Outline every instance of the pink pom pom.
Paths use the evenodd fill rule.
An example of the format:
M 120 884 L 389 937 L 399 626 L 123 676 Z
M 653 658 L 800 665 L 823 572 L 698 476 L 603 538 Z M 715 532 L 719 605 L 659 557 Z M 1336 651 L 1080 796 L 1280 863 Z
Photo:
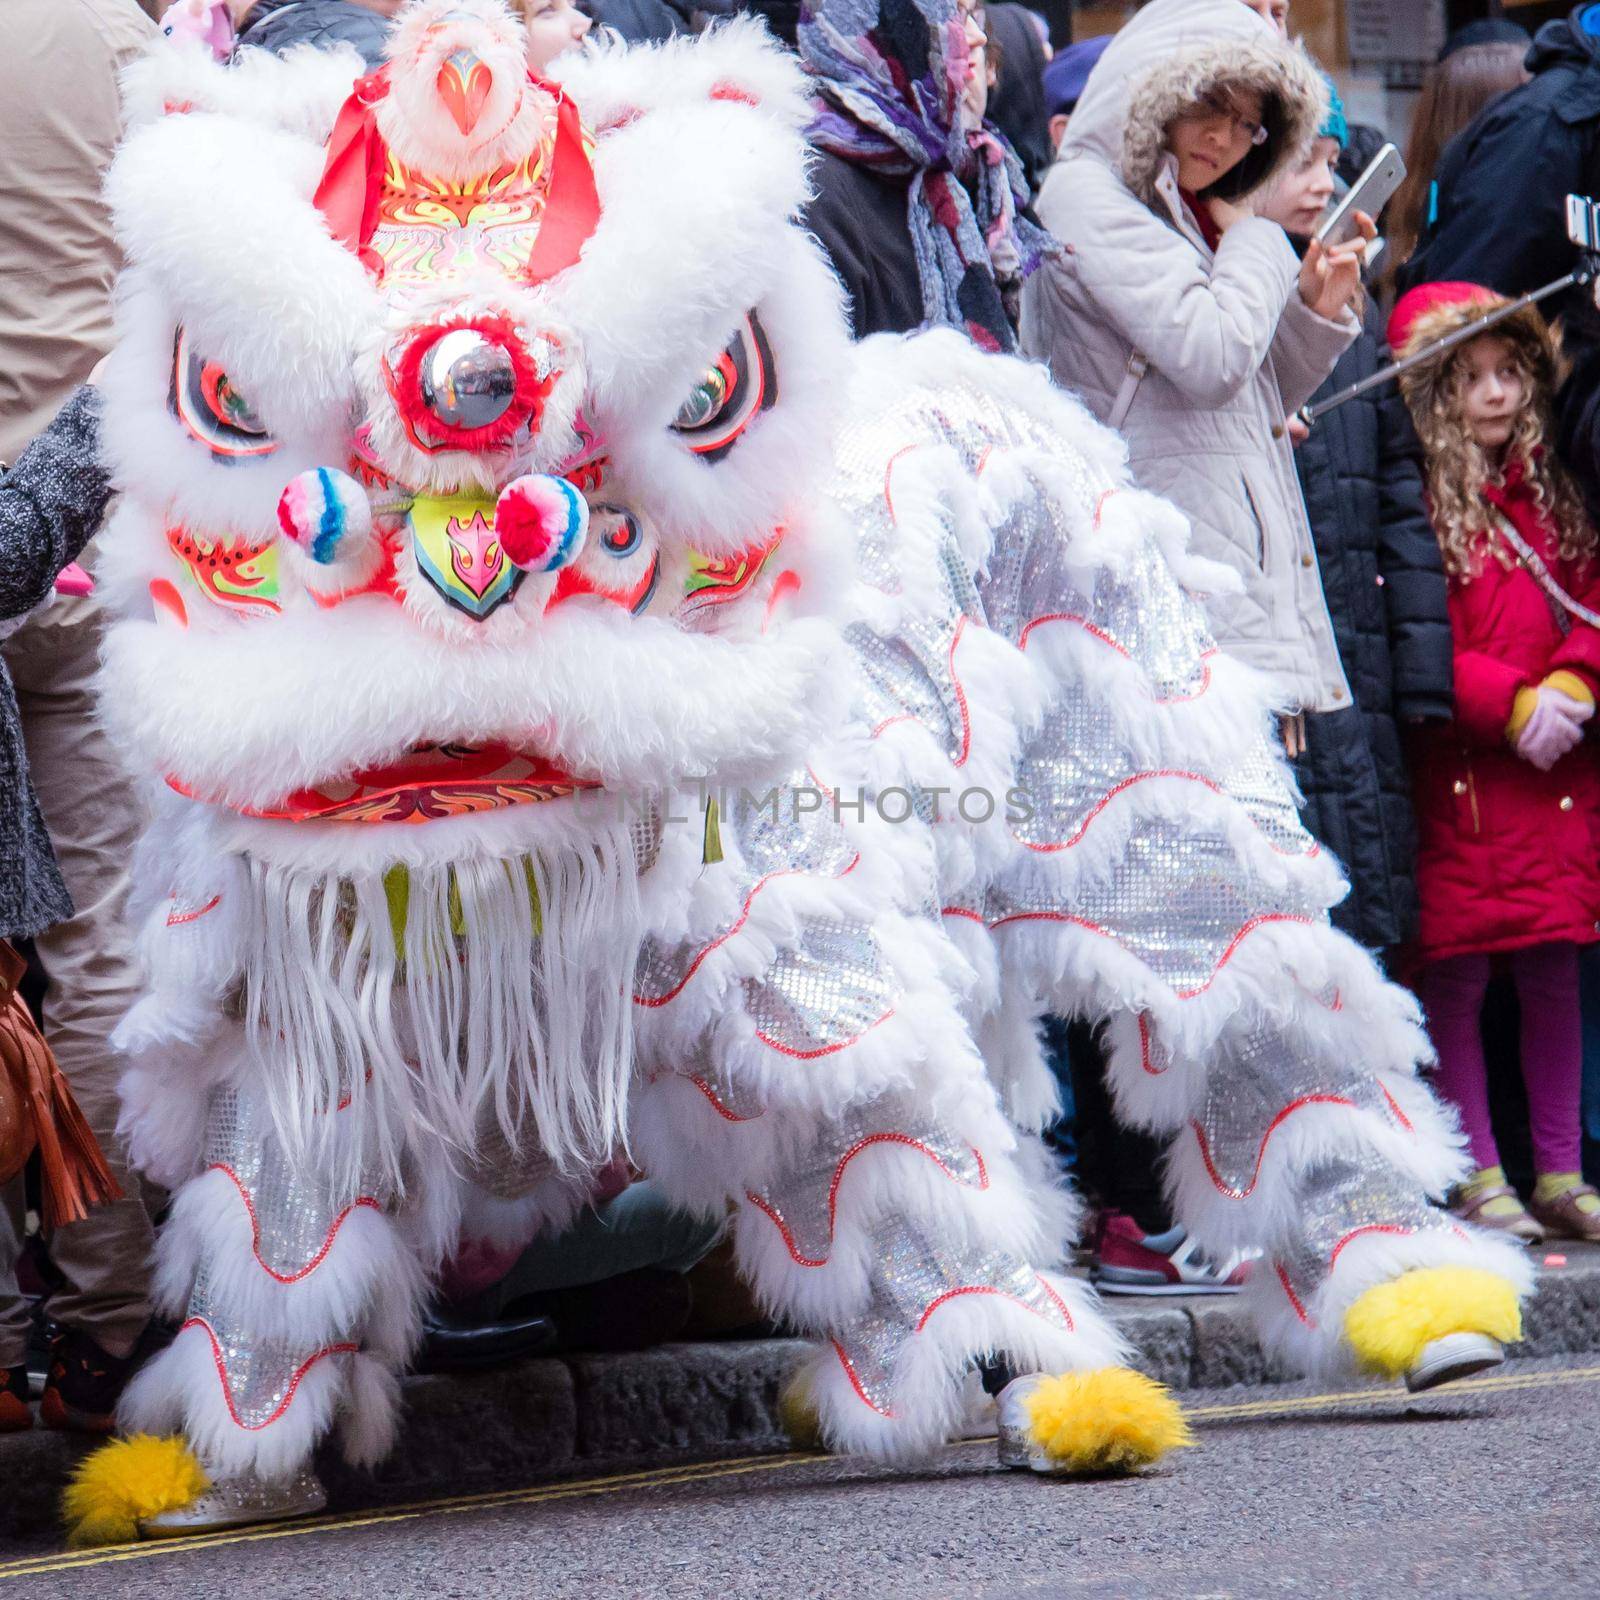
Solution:
M 506 556 L 518 567 L 531 572 L 550 572 L 569 564 L 581 549 L 588 523 L 588 506 L 582 495 L 566 480 L 546 475 L 527 475 L 513 481 L 499 496 L 495 514 L 495 530 Z

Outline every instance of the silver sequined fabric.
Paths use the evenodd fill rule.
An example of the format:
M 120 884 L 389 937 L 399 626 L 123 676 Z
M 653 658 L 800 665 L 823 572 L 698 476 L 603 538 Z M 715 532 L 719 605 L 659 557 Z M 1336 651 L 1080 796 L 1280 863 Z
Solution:
M 1012 919 L 1055 920 L 1103 935 L 1137 958 L 1181 996 L 1203 992 L 1253 929 L 1273 920 L 1314 921 L 1323 909 L 1309 886 L 1297 882 L 1281 889 L 1264 883 L 1223 836 L 1159 818 L 1137 822 L 1114 869 L 1067 900 L 1045 875 L 996 886 L 986 899 L 986 918 L 992 925 Z
M 1346 1107 L 1368 1111 L 1400 1132 L 1408 1126 L 1371 1073 L 1358 1062 L 1342 1063 L 1323 1055 L 1312 1056 L 1288 1046 L 1279 1030 L 1263 1022 L 1223 1041 L 1208 1066 L 1206 1100 L 1197 1121 L 1208 1171 L 1220 1193 L 1235 1198 L 1248 1196 L 1255 1189 L 1271 1138 L 1301 1109 Z
M 858 689 L 860 716 L 874 734 L 902 719 L 910 719 L 929 731 L 942 753 L 954 763 L 963 758 L 969 735 L 966 710 L 952 671 L 952 651 L 956 636 L 955 618 L 908 622 L 894 638 L 885 638 L 860 624 L 845 630 L 860 674 Z
M 1298 1177 L 1289 1238 L 1280 1244 L 1272 1264 L 1298 1317 L 1310 1326 L 1309 1303 L 1332 1271 L 1345 1246 L 1365 1235 L 1409 1236 L 1459 1231 L 1449 1214 L 1429 1205 L 1414 1181 L 1375 1154 L 1359 1158 L 1343 1155 L 1324 1158 Z
M 933 1118 L 892 1106 L 867 1106 L 821 1128 L 807 1150 L 792 1162 L 781 1181 L 760 1191 L 759 1206 L 781 1231 L 791 1255 L 807 1264 L 825 1263 L 831 1254 L 840 1199 L 854 1163 L 859 1159 L 871 1164 L 884 1149 L 911 1154 L 959 1188 L 979 1191 L 988 1188 L 988 1171 L 980 1151 Z
M 743 980 L 745 1007 L 764 1043 L 784 1053 L 805 1059 L 842 1049 L 891 1016 L 902 995 L 897 981 L 885 964 L 876 938 L 868 924 L 809 916 L 800 919 L 799 945 L 782 952 L 763 978 Z
M 1060 560 L 1059 548 L 1071 539 L 1071 524 L 1061 504 L 1040 484 L 1033 494 L 1020 497 L 1007 518 L 1005 539 L 996 544 L 982 592 L 991 627 L 1019 643 L 1030 624 L 1054 618 L 1044 625 L 1077 628 L 1142 669 L 1154 699 L 1168 701 L 1192 698 L 1205 688 L 1214 646 L 1199 606 L 1178 584 L 1153 540 L 1143 540 L 1114 569 L 1104 568 L 1094 576 L 1092 592 L 1086 592 Z
M 897 1376 L 906 1353 L 944 1303 L 973 1296 L 996 1299 L 1027 1310 L 1061 1333 L 1073 1331 L 1069 1312 L 1035 1269 L 1008 1252 L 963 1250 L 952 1246 L 933 1231 L 908 1218 L 885 1217 L 874 1230 L 870 1308 L 836 1335 L 836 1348 L 861 1400 L 882 1416 L 894 1417 Z
M 330 1179 L 325 1168 L 314 1170 L 293 1164 L 279 1143 L 265 1098 L 231 1087 L 213 1090 L 207 1126 L 205 1164 L 209 1170 L 226 1170 L 238 1188 L 251 1217 L 257 1258 L 269 1273 L 296 1280 L 316 1268 L 330 1246 L 334 1231 L 358 1200 L 383 1205 L 390 1198 L 377 1179 L 344 1189 Z
M 1029 798 L 1028 812 L 1012 828 L 1018 841 L 1043 854 L 1069 853 L 1090 838 L 1092 826 L 1119 796 L 1152 779 L 1192 783 L 1197 806 L 1217 796 L 1241 805 L 1274 850 L 1287 855 L 1306 855 L 1315 845 L 1302 826 L 1282 774 L 1265 750 L 1247 740 L 1240 758 L 1214 774 L 1197 767 L 1153 767 L 1126 752 L 1110 708 L 1075 684 L 1064 690 L 1022 752 L 1017 769 L 1017 785 Z
M 737 844 L 737 856 L 715 866 L 729 888 L 729 915 L 721 927 L 693 941 L 669 942 L 648 936 L 642 944 L 635 975 L 634 996 L 641 1005 L 662 1005 L 679 993 L 707 952 L 741 928 L 757 886 L 776 874 L 803 873 L 834 879 L 844 874 L 855 861 L 856 851 L 826 798 L 812 808 L 818 792 L 816 781 L 802 768 L 779 783 L 722 795 L 722 834 Z

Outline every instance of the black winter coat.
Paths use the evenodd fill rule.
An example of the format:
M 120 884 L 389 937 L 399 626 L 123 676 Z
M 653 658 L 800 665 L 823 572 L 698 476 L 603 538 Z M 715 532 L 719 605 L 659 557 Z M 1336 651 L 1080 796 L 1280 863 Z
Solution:
M 300 44 L 328 49 L 341 44 L 352 44 L 364 58 L 369 73 L 383 64 L 383 46 L 390 24 L 390 19 L 351 0 L 260 0 L 246 16 L 237 41 L 238 45 L 260 48 L 280 55 Z
M 881 332 L 906 333 L 924 324 L 922 290 L 908 216 L 909 174 L 882 175 L 828 151 L 818 151 L 812 174 L 815 193 L 804 215 L 804 224 L 819 241 L 845 290 L 851 333 L 856 340 Z
M 1304 820 L 1310 832 L 1342 861 L 1352 893 L 1333 913 L 1334 923 L 1370 949 L 1385 949 L 1405 942 L 1416 930 L 1415 827 L 1398 723 L 1412 719 L 1447 718 L 1453 710 L 1451 630 L 1440 554 L 1424 507 L 1420 446 L 1398 390 L 1388 384 L 1325 415 L 1295 454 L 1339 654 L 1354 695 L 1354 708 L 1307 717 L 1307 751 L 1294 765 L 1305 799 Z M 1363 333 L 1345 352 L 1316 398 L 1322 398 L 1370 374 L 1387 360 L 1370 306 Z
M 1593 6 L 1586 0 L 1568 16 L 1540 27 L 1525 62 L 1532 79 L 1491 102 L 1445 149 L 1437 174 L 1437 217 L 1433 228 L 1398 274 L 1400 289 L 1437 281 L 1474 281 L 1513 298 L 1560 278 L 1577 264 L 1577 253 L 1567 236 L 1565 198 L 1570 192 L 1600 198 L 1600 39 L 1584 31 L 1578 18 Z M 1594 506 L 1600 505 L 1600 318 L 1589 290 L 1576 288 L 1543 304 L 1546 317 L 1563 319 L 1566 349 L 1575 366 L 1558 402 L 1560 452 L 1582 480 Z
M 57 573 L 77 556 L 100 524 L 109 495 L 108 477 L 98 463 L 99 402 L 96 390 L 86 386 L 77 389 L 48 428 L 23 451 L 12 470 L 0 478 L 0 622 L 19 618 L 50 597 Z M 9 672 L 0 658 L 0 938 L 25 938 L 73 915 L 73 904 L 59 871 L 29 775 L 21 721 Z

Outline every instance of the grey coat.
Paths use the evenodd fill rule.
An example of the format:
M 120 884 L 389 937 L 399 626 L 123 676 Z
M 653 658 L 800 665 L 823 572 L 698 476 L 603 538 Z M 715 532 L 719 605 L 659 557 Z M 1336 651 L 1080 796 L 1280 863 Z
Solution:
M 1243 199 L 1273 178 L 1315 132 L 1324 111 L 1325 87 L 1303 52 L 1282 42 L 1240 0 L 1156 0 L 1122 30 L 1096 66 L 1039 198 L 1038 213 L 1065 249 L 1035 274 L 1024 291 L 1023 348 L 1047 360 L 1056 379 L 1125 434 L 1136 481 L 1177 504 L 1191 520 L 1195 553 L 1232 567 L 1242 581 L 1242 593 L 1210 597 L 1207 612 L 1222 647 L 1275 677 L 1286 703 L 1310 711 L 1349 707 L 1352 697 L 1337 651 L 1285 426 L 1287 414 L 1309 398 L 1360 329 L 1353 313 L 1331 323 L 1310 311 L 1298 294 L 1299 259 L 1281 227 L 1251 216 L 1231 226 L 1213 254 L 1182 201 L 1163 133 L 1177 111 L 1222 84 L 1241 84 L 1262 93 L 1271 138 L 1231 175 L 1229 199 Z
M 101 522 L 110 493 L 107 476 L 98 463 L 99 397 L 93 387 L 78 388 L 45 432 L 32 442 L 0 481 L 0 623 L 21 617 L 50 596 L 56 574 L 79 554 Z M 0 937 L 16 939 L 34 934 L 74 914 L 72 902 L 57 866 L 45 824 L 29 776 L 23 732 L 9 671 L 0 657 Z

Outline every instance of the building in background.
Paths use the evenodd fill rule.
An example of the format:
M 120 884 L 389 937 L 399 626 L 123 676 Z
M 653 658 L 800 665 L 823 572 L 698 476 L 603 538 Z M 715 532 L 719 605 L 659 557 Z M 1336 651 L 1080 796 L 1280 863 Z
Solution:
M 1434 61 L 1448 31 L 1478 18 L 1504 15 L 1535 31 L 1542 22 L 1566 14 L 1574 0 L 1376 0 L 1291 0 L 1291 32 L 1300 38 L 1337 81 L 1350 121 L 1374 124 L 1403 146 L 1425 67 Z M 1055 43 L 1113 32 L 1139 8 L 1138 0 L 1051 0 L 1036 7 L 1049 19 Z

